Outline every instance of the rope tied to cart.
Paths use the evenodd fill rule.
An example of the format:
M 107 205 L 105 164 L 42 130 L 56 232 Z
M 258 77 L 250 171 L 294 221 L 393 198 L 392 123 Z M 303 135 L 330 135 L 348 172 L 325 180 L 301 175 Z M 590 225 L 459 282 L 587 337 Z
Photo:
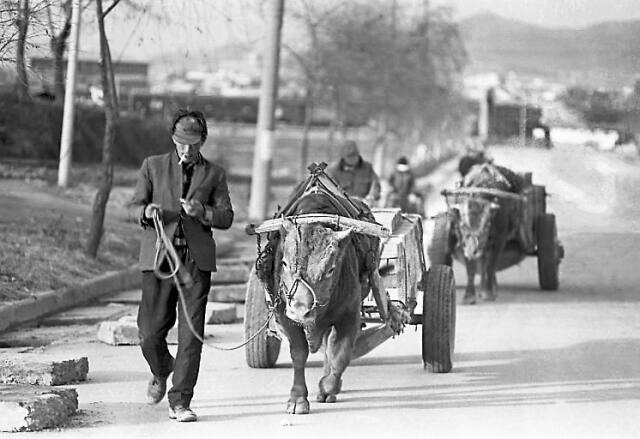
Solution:
M 179 301 L 189 329 L 196 339 L 202 343 L 205 347 L 223 351 L 229 351 L 236 350 L 248 344 L 266 330 L 274 314 L 273 309 L 269 310 L 265 323 L 251 336 L 242 343 L 236 346 L 230 347 L 223 347 L 207 343 L 195 328 L 188 311 L 183 288 L 187 288 L 193 284 L 193 280 L 190 274 L 185 268 L 171 240 L 166 233 L 163 222 L 160 217 L 157 211 L 154 211 L 152 218 L 156 234 L 156 251 L 154 261 L 154 274 L 161 280 L 173 279 L 177 289 L 179 297 Z M 162 263 L 166 260 L 169 267 L 168 273 L 161 270 Z

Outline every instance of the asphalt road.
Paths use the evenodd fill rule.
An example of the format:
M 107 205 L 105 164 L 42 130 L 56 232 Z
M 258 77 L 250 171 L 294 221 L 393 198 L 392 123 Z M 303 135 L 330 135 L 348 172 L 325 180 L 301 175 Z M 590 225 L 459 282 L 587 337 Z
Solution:
M 547 185 L 549 211 L 556 213 L 560 237 L 567 252 L 561 267 L 561 286 L 558 292 L 538 291 L 536 261 L 532 258 L 500 274 L 498 302 L 458 307 L 455 365 L 452 373 L 436 375 L 423 371 L 420 353 L 420 332 L 412 328 L 353 363 L 344 376 L 343 390 L 336 404 L 320 404 L 311 399 L 311 414 L 302 416 L 284 415 L 293 372 L 284 346 L 276 369 L 254 370 L 245 365 L 243 351 L 221 352 L 205 349 L 199 381 L 192 407 L 201 416 L 198 423 L 180 424 L 168 419 L 166 400 L 153 408 L 143 403 L 148 371 L 137 347 L 111 347 L 91 340 L 87 333 L 70 344 L 57 344 L 47 349 L 89 355 L 90 367 L 89 382 L 77 385 L 81 411 L 70 426 L 60 431 L 18 434 L 22 438 L 123 438 L 127 437 L 258 438 L 410 437 L 415 438 L 635 438 L 640 437 L 640 300 L 640 165 L 611 154 L 557 147 L 553 150 L 492 149 L 496 161 L 521 171 L 533 170 L 535 183 Z M 216 343 L 231 344 L 242 340 L 242 325 L 238 325 L 207 327 Z M 321 373 L 321 356 L 313 355 L 307 373 L 308 386 L 313 393 Z M 465 278 L 461 265 L 455 265 L 458 294 L 462 296 Z M 430 209 L 437 210 L 437 203 L 430 203 Z

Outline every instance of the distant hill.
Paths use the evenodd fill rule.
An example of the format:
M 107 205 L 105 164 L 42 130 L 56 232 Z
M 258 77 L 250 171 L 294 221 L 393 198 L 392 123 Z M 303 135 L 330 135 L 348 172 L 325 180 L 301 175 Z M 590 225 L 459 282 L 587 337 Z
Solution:
M 564 28 L 547 28 L 501 17 L 495 14 L 483 13 L 460 21 L 460 27 L 469 58 L 468 73 L 494 71 L 500 73 L 511 71 L 521 74 L 531 74 L 560 80 L 565 83 L 577 83 L 598 86 L 615 86 L 632 85 L 636 77 L 640 72 L 640 21 L 607 22 L 578 29 Z

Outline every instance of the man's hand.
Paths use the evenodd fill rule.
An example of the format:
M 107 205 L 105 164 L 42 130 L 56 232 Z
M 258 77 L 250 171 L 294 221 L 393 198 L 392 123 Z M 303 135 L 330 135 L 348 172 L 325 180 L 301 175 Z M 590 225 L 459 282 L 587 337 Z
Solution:
M 200 219 L 204 217 L 205 210 L 203 205 L 200 201 L 192 199 L 189 200 L 181 199 L 182 207 L 187 215 L 196 218 Z
M 150 220 L 153 218 L 153 212 L 157 212 L 160 217 L 162 217 L 162 210 L 159 204 L 154 203 L 150 203 L 145 207 L 144 214 L 144 218 Z

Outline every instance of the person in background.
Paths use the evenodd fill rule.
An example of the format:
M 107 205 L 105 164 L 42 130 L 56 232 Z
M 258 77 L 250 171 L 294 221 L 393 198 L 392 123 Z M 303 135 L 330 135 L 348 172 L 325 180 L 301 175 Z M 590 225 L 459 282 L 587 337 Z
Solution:
M 211 272 L 216 270 L 215 244 L 211 228 L 227 229 L 231 226 L 234 215 L 229 195 L 225 169 L 204 159 L 199 150 L 208 136 L 207 125 L 203 114 L 198 111 L 178 110 L 171 125 L 172 150 L 164 154 L 147 157 L 142 163 L 133 197 L 129 204 L 129 218 L 142 226 L 140 265 L 142 272 L 142 297 L 138 313 L 138 325 L 141 349 L 152 373 L 147 389 L 147 401 L 151 404 L 158 404 L 165 395 L 168 376 L 173 372 L 172 386 L 168 393 L 169 417 L 180 422 L 197 421 L 197 415 L 189 408 L 199 372 L 202 344 L 190 329 L 186 319 L 190 319 L 201 339 L 204 332 L 205 309 L 211 282 Z M 179 294 L 173 278 L 159 279 L 153 271 L 158 268 L 163 272 L 168 272 L 167 261 L 156 268 L 156 238 L 154 215 L 159 216 L 183 265 L 194 281 L 183 288 L 188 317 L 178 305 Z M 176 307 L 178 311 L 178 345 L 176 357 L 172 356 L 167 347 L 166 337 L 176 320 Z
M 388 182 L 390 186 L 390 191 L 385 205 L 388 207 L 399 207 L 403 212 L 424 214 L 424 202 L 422 196 L 416 191 L 415 184 L 415 179 L 407 158 L 408 157 L 402 156 L 397 161 L 395 170 L 389 178 Z
M 351 140 L 347 140 L 341 145 L 340 159 L 326 168 L 326 173 L 337 182 L 348 195 L 356 197 L 363 200 L 371 207 L 380 199 L 380 181 L 371 164 L 363 159 L 360 154 L 359 150 L 355 141 Z
M 415 188 L 415 179 L 411 170 L 408 159 L 405 156 L 401 156 L 397 161 L 395 169 L 388 181 L 393 192 L 397 194 L 400 198 L 406 200 L 409 194 L 413 192 Z

